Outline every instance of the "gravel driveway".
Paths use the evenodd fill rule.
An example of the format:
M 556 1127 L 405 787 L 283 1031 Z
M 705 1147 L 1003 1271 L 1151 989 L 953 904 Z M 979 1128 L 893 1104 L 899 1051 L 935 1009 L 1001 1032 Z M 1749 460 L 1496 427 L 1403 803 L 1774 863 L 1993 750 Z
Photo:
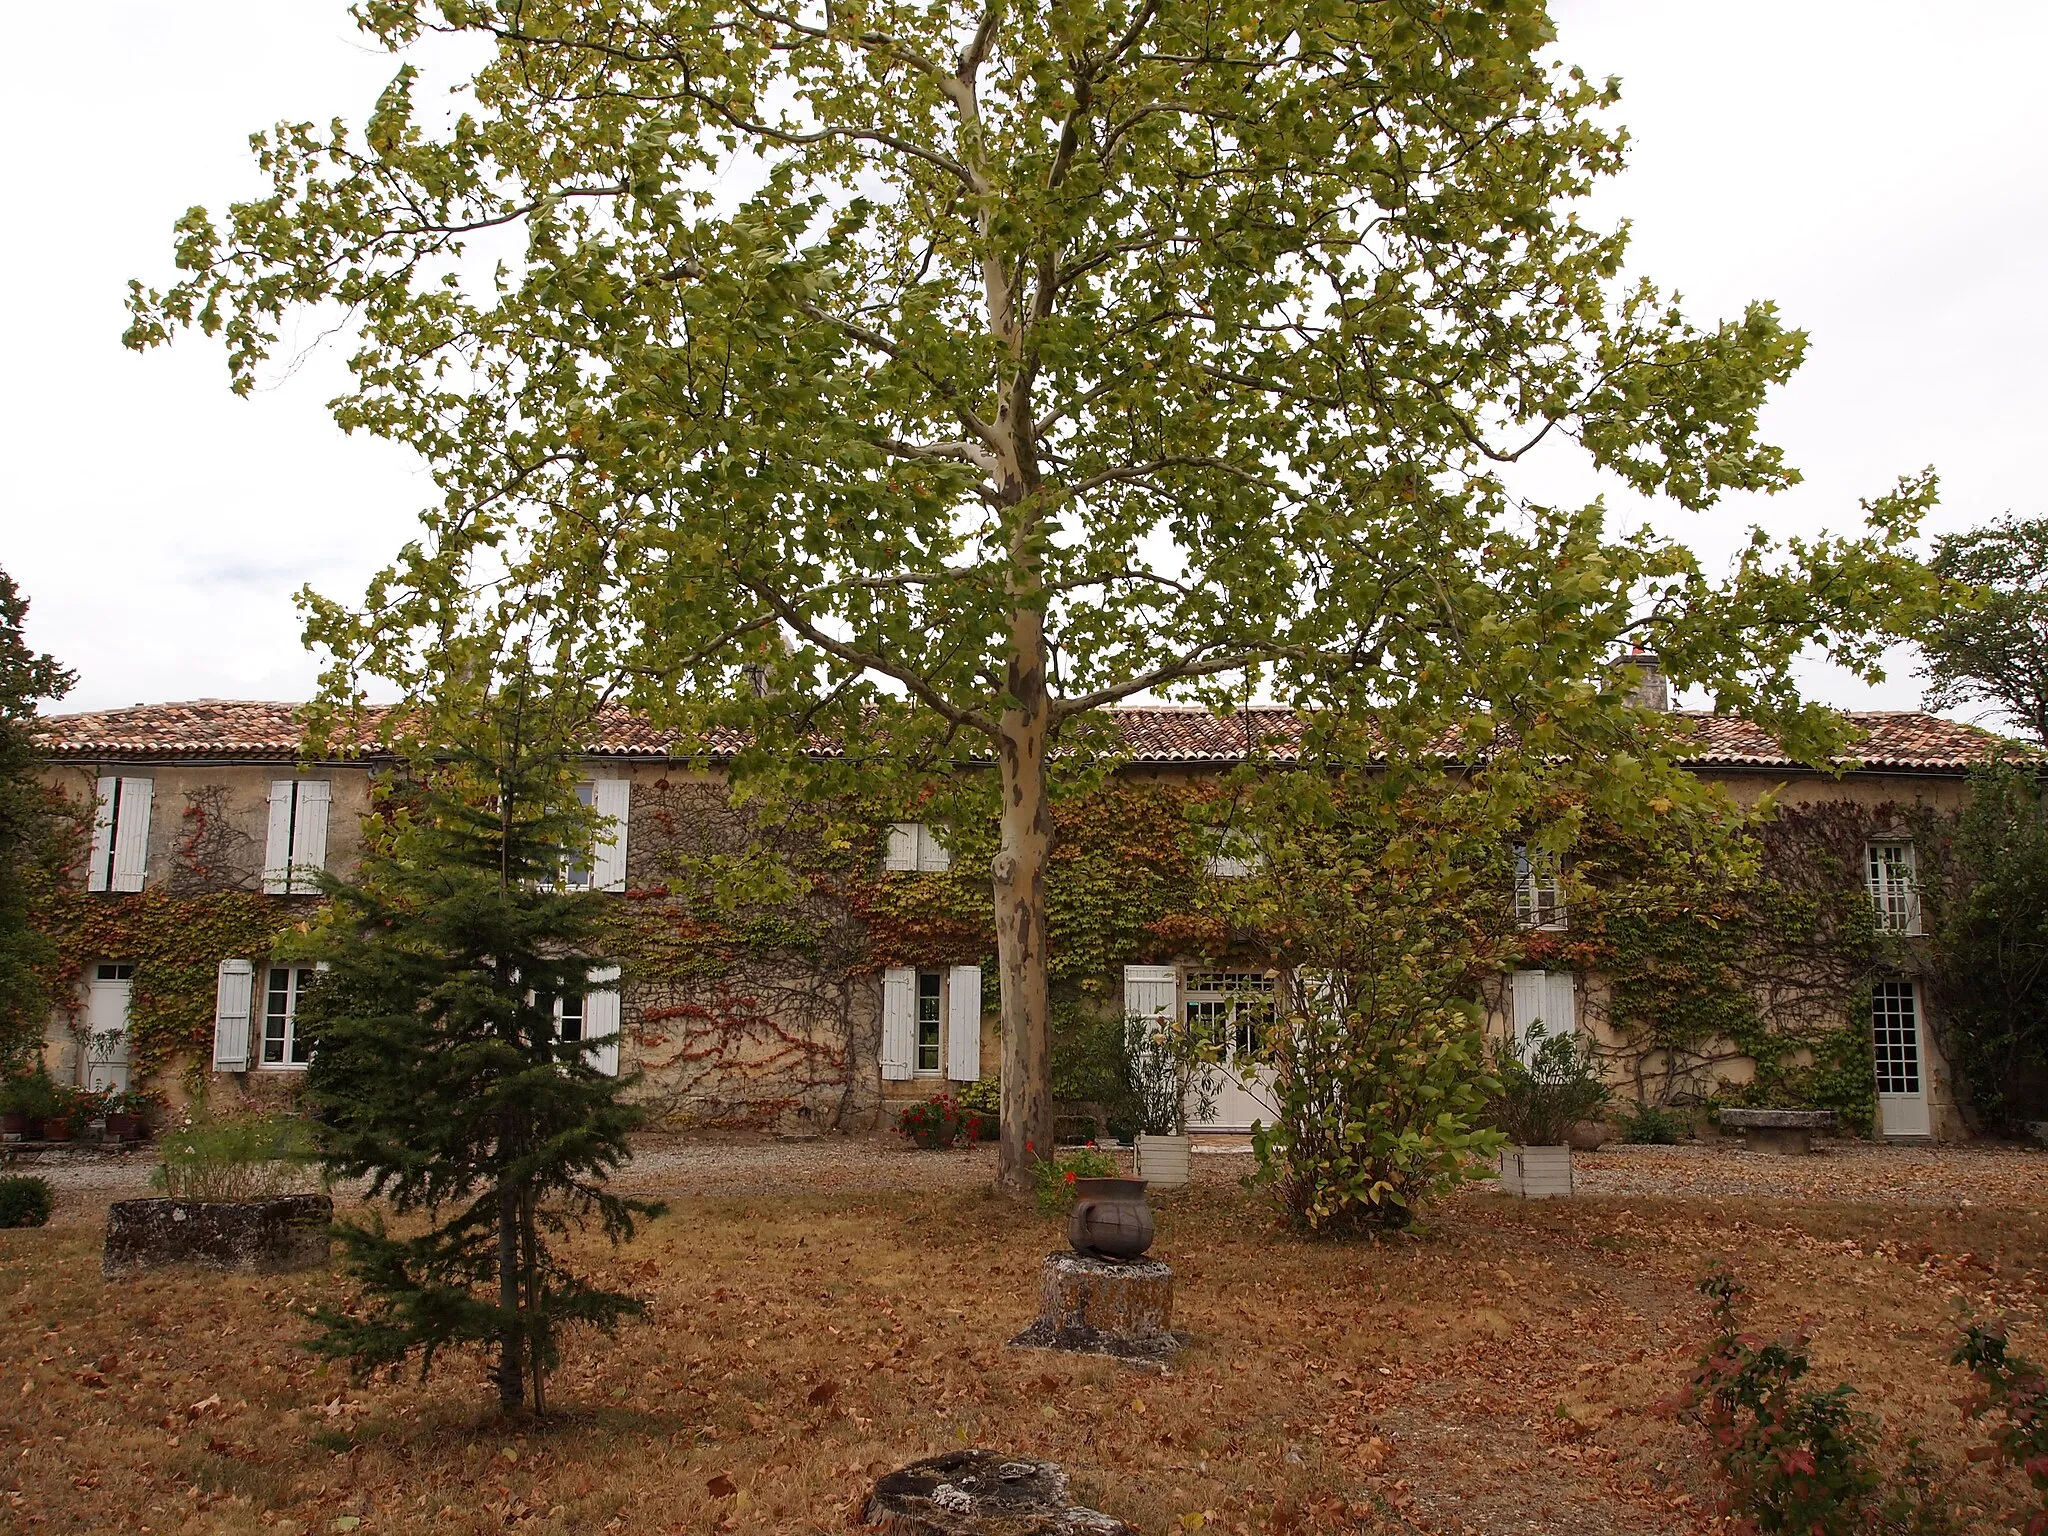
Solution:
M 1575 1155 L 1576 1188 L 1581 1195 L 1638 1198 L 1770 1199 L 1930 1206 L 2048 1208 L 2048 1152 L 1997 1145 L 1933 1148 L 1825 1141 L 1810 1158 L 1752 1154 L 1730 1143 L 1651 1147 L 1619 1146 Z M 648 1196 L 726 1196 L 774 1192 L 869 1193 L 975 1189 L 992 1182 L 996 1152 L 992 1143 L 941 1153 L 918 1151 L 890 1134 L 834 1135 L 787 1142 L 743 1133 L 649 1134 L 637 1140 L 635 1157 L 616 1179 L 616 1188 Z M 51 1162 L 14 1162 L 8 1171 L 42 1173 L 56 1187 L 58 1223 L 98 1222 L 107 1201 L 148 1194 L 153 1155 L 146 1150 L 114 1156 L 72 1154 Z M 1249 1167 L 1248 1144 L 1216 1138 L 1198 1146 L 1193 1168 L 1199 1185 L 1233 1183 Z

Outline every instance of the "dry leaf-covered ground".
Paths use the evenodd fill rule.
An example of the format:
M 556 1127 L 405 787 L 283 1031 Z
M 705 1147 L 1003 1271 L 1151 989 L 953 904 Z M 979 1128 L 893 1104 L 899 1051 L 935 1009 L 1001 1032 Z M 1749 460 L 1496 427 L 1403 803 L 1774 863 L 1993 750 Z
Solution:
M 1706 1320 L 1691 1283 L 1712 1260 L 1728 1258 L 1758 1292 L 1757 1326 L 1813 1320 L 1820 1379 L 1854 1381 L 1894 1434 L 1917 1433 L 1952 1464 L 1957 1501 L 1987 1511 L 2016 1509 L 2022 1490 L 1966 1457 L 1958 1374 L 1944 1364 L 1958 1307 L 2012 1315 L 2021 1348 L 2048 1355 L 2041 1318 L 2048 1155 L 1999 1150 L 1836 1149 L 1811 1160 L 1762 1159 L 1728 1148 L 1628 1149 L 1582 1159 L 1581 1199 L 1529 1205 L 1484 1192 L 1452 1200 L 1424 1233 L 1379 1243 L 1305 1244 L 1274 1234 L 1232 1155 L 1198 1157 L 1198 1189 L 1161 1202 L 1159 1253 L 1175 1265 L 1190 1349 L 1169 1376 L 1004 1346 L 1033 1312 L 1037 1259 L 1060 1240 L 1054 1225 L 984 1193 L 988 1153 L 912 1154 L 880 1141 L 785 1144 L 678 1140 L 648 1144 L 624 1182 L 670 1196 L 673 1211 L 625 1251 L 585 1245 L 585 1260 L 650 1301 L 654 1319 L 613 1339 L 575 1338 L 553 1389 L 562 1416 L 542 1429 L 497 1423 L 479 1364 L 450 1360 L 430 1379 L 356 1385 L 301 1350 L 306 1303 L 345 1292 L 334 1273 L 271 1280 L 183 1274 L 104 1284 L 98 1276 L 98 1225 L 106 1199 L 134 1191 L 141 1169 L 67 1167 L 54 1224 L 0 1237 L 0 1530 L 236 1532 L 838 1532 L 874 1473 L 939 1448 L 975 1443 L 1051 1456 L 1070 1465 L 1086 1497 L 1147 1531 L 1678 1532 L 1712 1529 L 1714 1494 L 1696 1433 L 1653 1410 L 1687 1374 Z M 1976 1515 L 1981 1532 L 2015 1523 Z

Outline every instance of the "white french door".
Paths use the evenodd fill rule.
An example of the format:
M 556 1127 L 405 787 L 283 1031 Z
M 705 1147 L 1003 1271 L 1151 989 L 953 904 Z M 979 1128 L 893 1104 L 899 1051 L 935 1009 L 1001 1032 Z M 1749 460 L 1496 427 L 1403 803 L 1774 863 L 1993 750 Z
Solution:
M 1931 1135 L 1931 1118 L 1927 1098 L 1919 1001 L 1915 982 L 1891 980 L 1876 983 L 1872 1004 L 1872 1033 L 1880 1134 L 1889 1137 L 1925 1137 Z
M 81 1080 L 87 1089 L 126 1092 L 130 1086 L 129 1041 L 128 1027 L 133 966 L 125 963 L 98 963 L 88 987 L 86 1069 Z
M 1190 1105 L 1189 1131 L 1248 1132 L 1255 1122 L 1270 1126 L 1278 1119 L 1273 1068 L 1259 1064 L 1265 1032 L 1273 1026 L 1275 978 L 1259 972 L 1192 972 L 1187 976 L 1184 1004 L 1191 1028 L 1220 1047 L 1220 1071 L 1213 1109 L 1206 1119 L 1197 1120 Z

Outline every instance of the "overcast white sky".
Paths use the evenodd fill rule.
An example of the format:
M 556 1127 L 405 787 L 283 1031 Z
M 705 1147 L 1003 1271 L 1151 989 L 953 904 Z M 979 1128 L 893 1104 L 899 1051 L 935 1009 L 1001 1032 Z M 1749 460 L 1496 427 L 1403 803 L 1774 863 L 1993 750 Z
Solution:
M 405 539 L 433 487 L 406 454 L 334 428 L 323 407 L 342 375 L 331 353 L 246 402 L 228 394 L 218 348 L 198 338 L 140 358 L 119 347 L 126 279 L 168 277 L 170 223 L 193 202 L 218 208 L 258 187 L 245 136 L 278 118 L 360 118 L 393 66 L 357 42 L 342 0 L 86 0 L 22 10 L 9 26 L 16 66 L 0 108 L 0 172 L 11 191 L 15 235 L 1 244 L 0 559 L 32 599 L 30 638 L 79 669 L 75 709 L 201 697 L 300 698 L 312 687 L 290 595 L 303 581 L 350 599 Z M 1636 137 L 1632 169 L 1599 199 L 1599 214 L 1635 220 L 1635 267 L 1684 293 L 1695 316 L 1711 320 L 1767 296 L 1814 338 L 1810 362 L 1770 410 L 1766 426 L 1808 478 L 1791 494 L 1656 520 L 1721 563 L 1752 519 L 1783 533 L 1849 525 L 1858 499 L 1929 463 L 1944 477 L 1937 530 L 2045 507 L 2034 471 L 2048 406 L 2042 249 L 2048 245 L 2048 101 L 2037 74 L 2048 47 L 2048 6 L 2036 0 L 1927 5 L 1851 0 L 1559 0 L 1560 56 L 1623 80 L 1622 117 Z M 1907 655 L 1877 689 L 1815 667 L 1814 695 L 1847 707 L 1913 708 L 1920 697 Z M 1560 473 L 1548 489 L 1589 491 Z

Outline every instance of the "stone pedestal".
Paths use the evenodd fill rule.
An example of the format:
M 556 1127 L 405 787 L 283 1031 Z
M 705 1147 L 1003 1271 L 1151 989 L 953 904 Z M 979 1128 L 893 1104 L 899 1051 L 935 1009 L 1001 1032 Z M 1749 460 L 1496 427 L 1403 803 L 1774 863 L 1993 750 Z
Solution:
M 110 1277 L 177 1265 L 192 1265 L 245 1273 L 279 1273 L 323 1265 L 329 1257 L 333 1202 L 326 1195 L 298 1195 L 259 1200 L 210 1202 L 145 1199 L 113 1202 L 109 1208 L 103 1254 L 103 1276 Z
M 965 1450 L 930 1457 L 886 1475 L 877 1482 L 864 1510 L 865 1525 L 901 1536 L 1138 1536 L 1136 1529 L 1108 1514 L 1071 1503 L 1068 1474 L 1056 1463 L 984 1450 Z
M 1148 1259 L 1113 1261 L 1060 1250 L 1048 1255 L 1041 1266 L 1039 1318 L 1011 1342 L 1016 1345 L 1156 1360 L 1178 1349 L 1183 1339 L 1172 1331 L 1172 1271 L 1165 1263 Z

